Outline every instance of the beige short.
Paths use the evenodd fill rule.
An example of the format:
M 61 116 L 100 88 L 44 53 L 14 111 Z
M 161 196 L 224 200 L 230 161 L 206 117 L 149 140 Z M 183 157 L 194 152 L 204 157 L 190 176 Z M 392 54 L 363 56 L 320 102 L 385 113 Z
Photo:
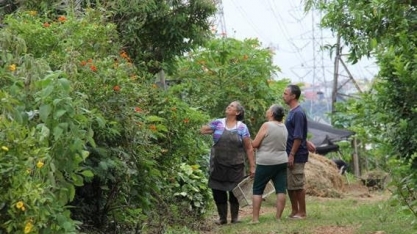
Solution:
M 304 171 L 305 163 L 295 163 L 293 168 L 292 170 L 288 168 L 287 169 L 287 189 L 290 190 L 299 190 L 304 189 L 305 179 L 305 175 Z

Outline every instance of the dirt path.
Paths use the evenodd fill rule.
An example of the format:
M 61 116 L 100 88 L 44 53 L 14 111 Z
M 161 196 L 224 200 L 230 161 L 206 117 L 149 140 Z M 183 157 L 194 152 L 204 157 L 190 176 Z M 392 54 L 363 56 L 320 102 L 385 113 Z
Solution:
M 351 184 L 349 185 L 345 185 L 344 197 L 342 199 L 353 199 L 360 203 L 369 203 L 383 201 L 388 199 L 390 195 L 389 192 L 374 191 L 370 190 L 366 187 L 360 184 Z M 318 234 L 354 234 L 357 227 L 353 226 L 319 226 L 314 229 L 311 233 Z M 252 214 L 252 206 L 247 206 L 240 209 L 239 215 L 242 219 L 249 220 Z M 275 213 L 275 208 L 272 206 L 263 206 L 261 211 L 261 215 L 269 214 L 270 213 Z M 324 201 L 329 200 L 340 199 L 342 198 L 338 198 L 318 197 L 314 197 L 314 200 Z M 375 232 L 374 234 L 386 234 L 383 232 Z M 203 232 L 206 234 L 212 234 L 212 232 Z M 214 219 L 218 217 L 217 216 L 212 218 Z

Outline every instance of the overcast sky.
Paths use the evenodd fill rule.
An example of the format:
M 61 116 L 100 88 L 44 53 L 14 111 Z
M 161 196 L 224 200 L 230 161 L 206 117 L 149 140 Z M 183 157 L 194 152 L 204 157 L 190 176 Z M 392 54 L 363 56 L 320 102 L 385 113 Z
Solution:
M 330 83 L 333 79 L 334 60 L 329 56 L 329 52 L 320 50 L 321 46 L 327 44 L 333 44 L 337 41 L 330 31 L 321 29 L 318 26 L 320 15 L 318 12 L 314 13 L 304 14 L 302 0 L 223 0 L 223 10 L 225 25 L 227 36 L 239 39 L 250 38 L 258 38 L 265 47 L 273 47 L 275 50 L 274 63 L 280 67 L 282 71 L 279 75 L 279 78 L 287 77 L 296 82 L 303 81 L 316 84 L 325 81 Z M 377 68 L 373 61 L 365 60 L 367 61 L 360 61 L 358 65 L 354 65 L 349 66 L 349 70 L 356 79 L 372 79 L 377 72 Z M 340 68 L 342 77 L 347 75 L 343 68 Z M 221 30 L 221 25 L 218 25 L 218 30 Z

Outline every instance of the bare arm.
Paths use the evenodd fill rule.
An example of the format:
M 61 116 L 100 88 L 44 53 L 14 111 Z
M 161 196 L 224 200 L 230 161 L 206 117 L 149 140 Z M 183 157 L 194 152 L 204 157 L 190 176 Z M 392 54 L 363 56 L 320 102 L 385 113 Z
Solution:
M 294 160 L 296 152 L 297 152 L 299 147 L 301 143 L 301 139 L 294 139 L 293 145 L 288 158 L 288 166 L 291 168 L 293 168 L 294 164 Z
M 314 144 L 311 142 L 307 140 L 306 142 L 308 151 L 310 152 L 314 152 L 312 153 L 316 152 L 316 148 Z
M 255 171 L 255 165 L 256 167 L 255 160 L 254 151 L 251 143 L 251 139 L 248 137 L 244 138 L 243 140 L 245 148 L 245 149 L 249 163 L 249 171 L 250 177 L 254 177 Z
M 205 125 L 201 127 L 200 132 L 202 134 L 213 134 L 214 131 L 212 131 L 214 130 L 209 127 L 211 126 Z
M 267 132 L 267 127 L 266 123 L 264 123 L 259 130 L 255 138 L 252 142 L 252 147 L 255 148 L 259 148 L 260 145 Z

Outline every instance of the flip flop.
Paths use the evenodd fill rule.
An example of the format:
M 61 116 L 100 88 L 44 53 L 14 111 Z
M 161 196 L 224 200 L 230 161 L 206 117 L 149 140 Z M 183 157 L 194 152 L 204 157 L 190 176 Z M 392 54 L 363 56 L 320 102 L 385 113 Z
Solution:
M 304 216 L 295 215 L 293 216 L 288 217 L 291 219 L 303 219 L 307 218 Z

